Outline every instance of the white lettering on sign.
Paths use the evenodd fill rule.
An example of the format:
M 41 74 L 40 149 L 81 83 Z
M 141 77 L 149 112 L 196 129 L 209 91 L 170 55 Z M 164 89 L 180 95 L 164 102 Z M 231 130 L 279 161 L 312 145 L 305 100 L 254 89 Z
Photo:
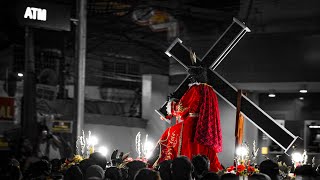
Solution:
M 27 7 L 25 11 L 24 18 L 27 19 L 31 19 L 35 20 L 46 21 L 47 15 L 47 11 L 46 9 L 42 9 L 33 7 Z

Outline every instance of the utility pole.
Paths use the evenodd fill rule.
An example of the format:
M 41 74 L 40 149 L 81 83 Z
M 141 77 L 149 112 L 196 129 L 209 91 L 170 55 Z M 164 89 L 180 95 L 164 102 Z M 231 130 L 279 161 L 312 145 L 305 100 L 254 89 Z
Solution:
M 36 115 L 36 99 L 35 94 L 36 96 L 35 89 L 36 91 L 35 84 L 35 66 L 34 43 L 34 37 L 33 28 L 26 25 L 25 30 L 25 70 L 24 77 L 23 100 L 23 116 L 22 129 L 23 135 L 27 137 L 33 144 L 34 146 L 34 150 L 35 150 L 37 143 L 38 132 Z
M 78 22 L 76 28 L 76 49 L 75 53 L 77 68 L 77 79 L 76 81 L 74 90 L 76 103 L 76 126 L 73 126 L 77 129 L 72 132 L 75 132 L 77 136 L 81 136 L 83 128 L 84 120 L 84 114 L 85 92 L 85 77 L 86 55 L 86 45 L 87 23 L 87 0 L 78 0 L 77 3 L 77 16 Z

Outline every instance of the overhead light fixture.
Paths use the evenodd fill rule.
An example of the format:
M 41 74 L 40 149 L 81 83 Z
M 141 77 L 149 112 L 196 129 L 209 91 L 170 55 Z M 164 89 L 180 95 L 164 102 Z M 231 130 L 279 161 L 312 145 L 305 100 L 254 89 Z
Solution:
M 299 100 L 304 100 L 304 97 L 299 97 Z
M 268 96 L 268 97 L 273 98 L 277 96 L 273 93 L 269 93 Z
M 268 97 L 272 98 L 276 97 L 275 90 L 270 90 L 270 94 L 269 92 Z
M 309 125 L 309 128 L 318 129 L 320 128 L 320 125 Z
M 23 73 L 17 73 L 18 77 L 23 77 Z
M 298 91 L 301 93 L 307 93 L 308 91 L 306 87 L 306 85 L 303 85 L 301 89 Z
M 308 92 L 307 89 L 300 89 L 299 92 L 302 93 L 307 93 Z

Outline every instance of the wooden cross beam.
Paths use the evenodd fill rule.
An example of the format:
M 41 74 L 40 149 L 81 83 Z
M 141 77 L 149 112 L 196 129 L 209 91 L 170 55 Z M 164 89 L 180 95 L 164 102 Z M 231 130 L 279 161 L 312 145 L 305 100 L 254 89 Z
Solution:
M 242 90 L 238 90 L 237 97 L 236 115 L 236 119 L 235 132 L 235 147 L 237 147 L 242 144 L 243 138 L 243 127 L 244 119 L 242 114 L 241 113 L 241 99 L 243 94 Z
M 233 22 L 213 45 L 201 60 L 197 58 L 197 65 L 208 68 L 207 72 L 208 80 L 208 84 L 212 86 L 215 92 L 223 99 L 233 107 L 237 108 L 237 96 L 238 90 L 234 87 L 214 70 L 232 49 L 245 34 L 251 30 L 248 27 L 235 18 L 233 18 Z M 280 125 L 270 116 L 248 98 L 242 94 L 241 107 L 241 113 L 260 130 L 264 133 L 284 150 L 284 152 L 288 154 L 295 147 L 301 144 L 302 140 Z M 190 51 L 187 47 L 183 45 L 181 40 L 177 38 L 170 46 L 165 53 L 170 57 L 172 57 L 176 60 L 187 70 L 193 65 L 190 59 Z M 189 87 L 189 73 L 187 76 L 174 92 L 172 93 L 171 98 L 180 99 Z M 164 118 L 168 115 L 166 110 L 167 100 L 159 110 L 155 111 Z

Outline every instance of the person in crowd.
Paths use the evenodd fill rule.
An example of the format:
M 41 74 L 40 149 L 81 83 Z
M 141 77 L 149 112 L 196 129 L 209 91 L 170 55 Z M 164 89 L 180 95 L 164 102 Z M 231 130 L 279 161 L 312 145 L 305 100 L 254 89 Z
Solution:
M 95 164 L 95 162 L 91 159 L 84 159 L 79 163 L 79 167 L 81 171 L 85 173 L 86 171 L 90 166 Z
M 70 169 L 69 167 L 65 173 L 64 180 L 83 180 L 84 178 L 84 177 L 83 173 L 79 167 L 80 166 L 74 165 L 70 167 Z
M 136 173 L 136 174 L 134 178 L 134 180 L 161 180 L 161 178 L 159 172 L 156 171 L 151 169 L 145 168 L 141 169 Z
M 99 152 L 95 152 L 91 154 L 90 153 L 89 159 L 93 161 L 94 163 L 95 164 L 100 166 L 103 170 L 105 169 L 107 164 L 107 160 L 106 157 Z
M 194 176 L 195 180 L 199 180 L 203 177 L 209 172 L 210 164 L 209 159 L 204 155 L 197 155 L 193 157 L 191 161 L 194 167 L 193 178 Z
M 171 168 L 172 160 L 164 160 L 166 161 L 162 161 L 156 168 L 158 172 L 159 171 L 161 179 L 164 180 L 171 180 Z
M 171 170 L 172 180 L 192 180 L 193 178 L 192 179 L 193 166 L 191 162 L 188 157 L 184 156 L 178 156 L 180 157 L 176 157 L 172 162 Z
M 221 175 L 220 180 L 239 180 L 239 176 L 235 175 L 237 174 L 230 173 L 225 174 Z
M 63 179 L 63 175 L 61 171 L 61 167 L 62 163 L 61 163 L 60 159 L 54 159 L 50 161 L 52 167 L 51 174 L 51 179 Z
M 49 177 L 51 173 L 51 163 L 44 159 L 42 159 L 38 161 L 31 164 L 27 170 L 25 175 L 26 179 L 45 179 Z
M 24 173 L 29 168 L 31 164 L 36 162 L 40 160 L 40 159 L 37 155 L 33 150 L 33 146 L 31 142 L 28 138 L 22 137 L 21 136 L 20 143 L 20 156 L 19 161 L 21 165 L 21 169 L 23 172 Z
M 205 174 L 200 180 L 219 180 L 219 175 L 215 174 L 217 173 L 211 172 L 209 172 Z
M 279 167 L 277 163 L 272 160 L 268 159 L 263 161 L 262 161 L 259 166 L 259 168 L 260 172 L 265 174 L 269 176 L 272 180 L 278 180 L 279 178 Z
M 128 175 L 127 180 L 134 180 L 134 178 L 136 174 L 140 169 L 147 168 L 147 164 L 139 160 L 134 160 L 132 161 L 127 163 L 126 166 L 128 169 Z
M 248 180 L 271 180 L 271 178 L 267 175 L 263 173 L 258 173 L 254 174 L 248 177 Z
M 12 158 L 8 160 L 10 161 L 6 161 L 6 164 L 2 166 L 4 166 L 5 167 L 1 167 L 0 170 L 0 179 L 20 180 L 23 178 L 22 173 L 20 170 L 20 164 L 16 159 Z
M 122 174 L 120 169 L 114 166 L 110 167 L 108 167 L 105 172 L 105 180 L 122 180 Z
M 316 169 L 315 169 L 310 165 L 301 165 L 303 166 L 299 166 L 295 168 L 294 173 L 295 173 L 297 177 L 301 177 L 301 179 L 306 178 L 307 180 L 307 178 L 311 180 L 315 179 L 315 178 L 317 175 Z M 320 179 L 319 176 L 318 178 Z
M 48 157 L 48 160 L 56 159 L 60 159 L 61 157 L 61 152 L 63 148 L 62 145 L 63 147 L 61 140 L 55 135 L 50 132 L 48 127 L 47 126 L 39 125 L 40 127 L 40 134 L 38 142 L 37 156 L 39 157 L 44 156 Z
M 316 168 L 317 177 L 318 175 L 320 178 L 320 163 Z
M 103 168 L 99 165 L 91 165 L 86 171 L 85 176 L 85 180 L 102 180 L 104 179 L 104 175 L 105 173 Z
M 121 174 L 122 180 L 127 180 L 128 178 L 128 168 L 126 167 L 123 167 L 119 168 Z

